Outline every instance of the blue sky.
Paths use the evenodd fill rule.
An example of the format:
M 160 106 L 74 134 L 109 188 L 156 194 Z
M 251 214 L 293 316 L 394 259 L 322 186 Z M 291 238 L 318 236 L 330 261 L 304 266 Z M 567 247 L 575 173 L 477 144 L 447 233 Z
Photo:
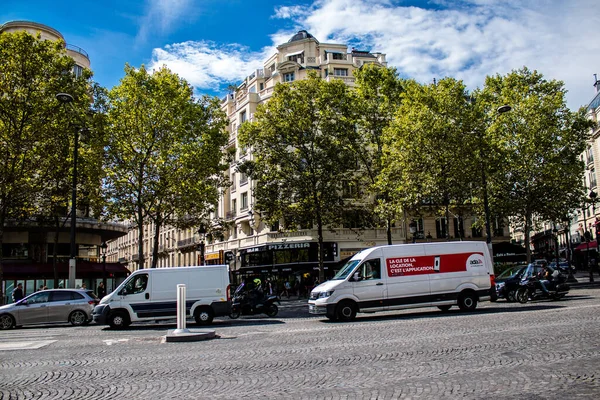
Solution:
M 486 75 L 504 74 L 524 66 L 541 71 L 547 78 L 563 80 L 568 91 L 567 100 L 572 109 L 588 104 L 595 94 L 593 73 L 600 74 L 600 49 L 598 45 L 600 20 L 597 0 L 434 0 L 426 1 L 392 0 L 81 0 L 76 2 L 60 0 L 0 0 L 0 24 L 12 20 L 29 20 L 49 25 L 62 33 L 68 43 L 81 47 L 89 53 L 96 81 L 109 88 L 119 83 L 125 64 L 155 68 L 165 64 L 190 82 L 198 93 L 223 94 L 230 83 L 238 83 L 275 52 L 275 46 L 286 41 L 299 29 L 306 29 L 321 42 L 340 43 L 387 54 L 388 64 L 397 68 L 401 76 L 427 82 L 447 76 L 463 79 L 471 90 L 482 86 Z

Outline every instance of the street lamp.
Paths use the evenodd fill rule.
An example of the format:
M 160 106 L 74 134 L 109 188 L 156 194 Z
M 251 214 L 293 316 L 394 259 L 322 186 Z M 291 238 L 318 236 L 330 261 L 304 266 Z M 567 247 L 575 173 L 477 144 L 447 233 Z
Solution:
M 595 204 L 598 194 L 592 190 L 591 192 L 590 190 L 589 196 L 592 206 L 593 215 L 595 216 Z M 589 274 L 589 282 L 592 283 L 594 282 L 593 274 L 593 270 L 596 266 L 597 260 L 598 255 L 596 255 L 595 261 L 590 266 L 588 262 Z M 598 237 L 596 234 L 596 251 L 598 254 Z M 588 259 L 589 261 L 589 239 L 588 242 Z M 590 232 L 589 236 L 593 239 L 591 232 Z
M 69 262 L 68 285 L 69 288 L 75 288 L 76 272 L 76 257 L 77 253 L 76 242 L 76 212 L 77 170 L 78 146 L 79 132 L 75 130 L 74 138 L 73 161 L 72 191 L 71 210 L 70 241 L 70 257 Z M 58 93 L 55 97 L 60 102 L 64 104 L 69 104 L 73 102 L 73 96 L 67 93 Z
M 108 294 L 107 280 L 106 267 L 106 253 L 108 246 L 106 242 L 102 242 L 101 246 L 102 256 L 103 276 L 103 285 Z

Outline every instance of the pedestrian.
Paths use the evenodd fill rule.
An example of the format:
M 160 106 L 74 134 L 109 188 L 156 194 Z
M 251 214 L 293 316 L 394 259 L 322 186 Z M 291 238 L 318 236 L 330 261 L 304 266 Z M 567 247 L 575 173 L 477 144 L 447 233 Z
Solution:
M 100 282 L 98 286 L 97 291 L 98 296 L 100 299 L 104 297 L 106 294 L 106 289 L 103 282 Z
M 282 296 L 285 292 L 285 294 L 289 300 L 290 297 L 291 285 L 289 281 L 286 280 L 284 284 L 284 289 L 282 292 Z
M 24 298 L 23 288 L 22 287 L 22 283 L 18 283 L 16 288 L 12 291 L 12 298 L 15 303 L 19 301 Z
M 81 287 L 82 290 L 86 290 L 87 288 L 85 283 L 83 283 Z

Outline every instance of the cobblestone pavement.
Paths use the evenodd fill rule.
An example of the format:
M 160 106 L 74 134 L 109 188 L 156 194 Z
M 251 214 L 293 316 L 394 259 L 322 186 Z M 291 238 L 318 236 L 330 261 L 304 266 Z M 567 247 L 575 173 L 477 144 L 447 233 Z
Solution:
M 165 343 L 162 338 L 174 324 L 134 325 L 130 330 L 112 331 L 101 326 L 28 328 L 0 332 L 0 344 L 22 349 L 0 351 L 0 399 L 256 399 L 456 399 L 511 399 L 518 395 L 520 399 L 600 399 L 600 287 L 573 290 L 565 300 L 532 302 L 527 304 L 483 303 L 475 313 L 462 313 L 453 309 L 446 314 L 430 308 L 367 315 L 361 314 L 353 323 L 333 323 L 307 313 L 306 300 L 282 302 L 281 313 L 275 318 L 264 317 L 216 320 L 214 326 L 218 339 L 191 343 Z

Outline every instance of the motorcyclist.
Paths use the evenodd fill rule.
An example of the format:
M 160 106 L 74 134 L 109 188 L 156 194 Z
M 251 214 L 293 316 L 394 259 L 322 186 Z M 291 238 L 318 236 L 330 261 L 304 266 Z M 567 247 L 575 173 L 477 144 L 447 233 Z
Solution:
M 538 281 L 541 288 L 545 295 L 549 295 L 549 292 L 546 285 L 550 284 L 549 278 L 550 280 L 551 276 L 549 269 L 545 264 L 543 264 L 541 270 L 538 274 Z
M 254 307 L 261 302 L 264 296 L 264 294 L 262 289 L 262 285 L 261 279 L 257 278 L 253 280 L 254 286 L 249 292 L 249 298 L 251 306 Z

